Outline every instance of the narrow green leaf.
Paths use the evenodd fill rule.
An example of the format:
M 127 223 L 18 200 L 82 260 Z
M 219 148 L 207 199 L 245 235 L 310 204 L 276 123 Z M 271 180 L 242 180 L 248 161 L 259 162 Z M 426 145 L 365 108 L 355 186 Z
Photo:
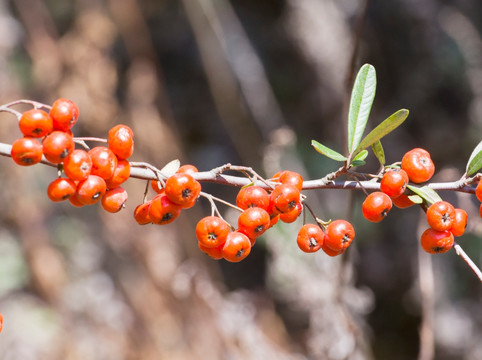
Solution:
M 379 140 L 383 137 L 391 132 L 404 122 L 408 115 L 409 111 L 405 109 L 401 109 L 396 112 L 390 116 L 381 123 L 376 127 L 362 140 L 353 153 L 356 154 L 362 150 L 370 146 Z
M 368 155 L 368 151 L 366 150 L 364 150 L 362 151 L 356 155 L 353 159 L 353 161 L 360 160 L 365 160 Z
M 315 149 L 318 152 L 323 155 L 336 161 L 346 161 L 347 159 L 346 157 L 339 153 L 323 145 L 315 140 L 312 140 L 311 144 Z
M 369 64 L 365 64 L 360 69 L 356 77 L 354 85 L 352 90 L 348 118 L 348 149 L 351 154 L 358 145 L 363 135 L 368 119 L 376 91 L 376 72 L 374 67 Z
M 353 160 L 350 165 L 354 167 L 361 166 L 365 165 L 367 163 L 363 160 Z
M 440 197 L 436 191 L 431 188 L 427 187 L 429 186 L 424 186 L 420 188 L 416 187 L 412 185 L 407 185 L 407 189 L 408 188 L 412 191 L 430 204 L 432 204 L 438 201 L 442 201 L 441 197 Z
M 482 167 L 482 140 L 475 148 L 472 153 L 468 161 L 466 171 L 469 176 L 475 173 L 481 169 Z
M 383 147 L 380 140 L 378 140 L 371 145 L 374 154 L 378 160 L 381 166 L 384 166 L 386 161 Z

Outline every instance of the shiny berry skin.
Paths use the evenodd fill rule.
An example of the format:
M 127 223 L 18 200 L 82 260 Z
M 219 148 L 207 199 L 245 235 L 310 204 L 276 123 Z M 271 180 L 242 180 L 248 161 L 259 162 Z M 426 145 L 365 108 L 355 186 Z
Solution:
M 402 169 L 393 169 L 386 172 L 383 176 L 380 183 L 380 190 L 391 198 L 395 198 L 403 194 L 409 181 L 409 178 L 406 172 Z
M 174 203 L 179 205 L 186 209 L 192 207 L 195 203 L 201 191 L 201 184 L 196 180 L 189 174 L 185 173 L 176 173 L 168 178 L 165 185 L 165 193 L 170 200 Z
M 101 202 L 103 209 L 111 213 L 115 213 L 119 211 L 124 208 L 128 197 L 127 191 L 121 187 L 116 187 L 118 188 L 108 189 L 102 197 Z
M 242 260 L 248 256 L 251 250 L 251 243 L 248 237 L 244 234 L 235 230 L 234 232 L 230 232 L 227 236 L 226 241 L 222 249 L 222 254 L 224 259 L 230 262 L 238 262 Z
M 285 213 L 295 209 L 300 200 L 300 193 L 299 189 L 295 186 L 290 184 L 283 184 L 276 186 L 273 190 L 270 195 L 270 204 L 269 209 L 272 214 Z
M 308 253 L 312 253 L 318 251 L 322 246 L 324 242 L 324 233 L 322 229 L 318 225 L 312 224 L 304 224 L 300 229 L 297 236 L 297 243 L 299 248 L 304 252 Z
M 285 223 L 292 223 L 297 220 L 297 219 L 302 212 L 303 210 L 303 204 L 300 202 L 298 202 L 295 208 L 292 210 L 286 213 L 280 214 L 280 220 L 284 222 Z
M 257 207 L 252 207 L 243 211 L 238 218 L 238 231 L 239 231 L 247 235 L 250 239 L 255 239 L 260 236 L 269 228 L 270 222 L 270 218 L 269 213 L 265 210 L 261 208 Z
M 117 125 L 109 130 L 108 137 L 108 145 L 109 149 L 113 151 L 119 159 L 126 159 L 130 157 L 134 151 L 134 147 L 133 132 L 128 126 L 124 125 Z
M 177 171 L 177 173 L 186 173 L 191 175 L 198 172 L 198 170 L 194 165 L 186 164 L 181 166 L 180 167 Z
M 96 175 L 88 175 L 87 178 L 79 182 L 77 186 L 77 191 L 76 195 L 79 202 L 85 205 L 89 205 L 99 202 L 106 192 L 106 185 L 104 180 L 100 177 Z
M 153 223 L 159 225 L 163 225 L 168 224 L 172 222 L 180 215 L 182 208 L 178 205 L 174 203 L 164 194 L 160 194 L 153 198 L 149 207 L 149 217 Z
M 324 242 L 325 246 L 335 252 L 343 252 L 352 242 L 354 238 L 355 234 L 354 228 L 348 221 L 344 220 L 335 220 L 328 225 L 325 230 L 325 235 Z
M 435 169 L 434 165 L 431 159 L 430 155 L 426 150 L 419 148 L 415 148 L 408 152 L 403 156 L 401 164 L 401 168 L 406 172 L 410 180 L 415 183 L 421 183 L 429 180 L 433 176 Z
M 124 183 L 130 176 L 130 163 L 126 160 L 119 159 L 118 161 L 117 159 L 117 166 L 115 170 L 113 176 L 105 180 L 108 189 L 112 189 L 117 187 Z
M 53 131 L 42 140 L 43 149 L 43 153 L 46 159 L 54 164 L 58 164 L 64 161 L 64 159 L 75 149 L 75 144 L 73 138 L 69 133 L 61 131 Z
M 66 178 L 57 178 L 50 183 L 47 189 L 47 194 L 50 200 L 54 202 L 58 202 L 66 200 L 76 193 L 76 189 L 77 187 L 75 183 L 71 180 Z
M 248 186 L 241 189 L 238 193 L 236 199 L 236 205 L 244 210 L 251 207 L 259 207 L 267 210 L 269 206 L 269 195 L 266 190 L 258 186 Z
M 392 201 L 390 197 L 386 194 L 382 192 L 373 192 L 368 195 L 364 201 L 362 205 L 362 212 L 364 216 L 368 221 L 375 222 L 379 222 L 385 218 L 392 207 Z
M 88 151 L 88 153 L 92 160 L 92 167 L 91 174 L 99 176 L 103 178 L 104 180 L 112 177 L 117 167 L 117 158 L 115 154 L 109 148 L 102 146 L 97 146 Z
M 22 166 L 28 166 L 33 165 L 39 163 L 42 159 L 42 146 L 35 138 L 29 137 L 24 137 L 18 139 L 13 142 L 11 150 L 11 156 L 15 163 Z
M 51 109 L 49 113 L 53 121 L 53 130 L 67 131 L 71 129 L 75 124 L 78 118 L 79 114 L 79 110 L 76 104 L 71 101 L 67 99 L 60 98 L 56 100 L 53 104 Z
M 454 238 L 453 234 L 449 231 L 438 231 L 431 228 L 426 229 L 421 236 L 421 245 L 424 250 L 429 253 L 433 254 L 440 253 L 444 253 L 448 251 L 453 247 L 454 243 Z
M 453 206 L 449 203 L 445 201 L 437 201 L 430 206 L 427 210 L 426 214 L 428 223 L 431 228 L 435 230 L 440 231 L 449 230 L 452 226 L 455 219 L 455 210 Z
M 224 220 L 219 217 L 215 216 L 208 216 L 203 218 L 197 223 L 195 232 L 199 243 L 205 247 L 210 248 L 218 248 L 224 244 L 230 229 L 229 225 Z
M 149 207 L 151 203 L 151 201 L 149 200 L 137 206 L 134 211 L 134 218 L 139 225 L 144 225 L 149 224 L 152 222 L 149 216 Z
M 409 199 L 408 195 L 404 194 L 401 195 L 395 198 L 392 198 L 392 203 L 397 207 L 403 209 L 407 208 L 415 204 Z
M 43 137 L 51 132 L 53 128 L 53 124 L 52 119 L 48 113 L 42 110 L 38 109 L 31 109 L 23 113 L 20 119 L 18 124 L 21 131 L 23 135 L 32 137 L 39 138 Z
M 92 166 L 92 160 L 89 154 L 85 151 L 81 149 L 74 149 L 71 154 L 64 159 L 63 165 L 63 169 L 67 177 L 74 181 L 80 181 L 86 178 L 91 174 Z
M 455 217 L 452 226 L 450 230 L 454 236 L 458 237 L 463 235 L 465 233 L 466 225 L 467 227 L 468 216 L 466 211 L 462 209 L 456 207 L 455 212 Z
M 204 243 L 198 242 L 198 246 L 202 252 L 203 252 L 209 256 L 213 259 L 218 260 L 223 258 L 223 254 L 222 251 L 224 244 L 224 243 L 221 245 L 217 247 L 208 247 L 203 244 Z
M 270 215 L 270 223 L 269 228 L 273 227 L 280 219 L 280 214 L 275 214 L 277 215 Z
M 476 196 L 479 201 L 482 202 L 482 180 L 480 181 L 479 181 L 475 191 Z
M 344 250 L 335 251 L 326 246 L 326 244 L 324 243 L 321 248 L 322 249 L 324 253 L 331 257 L 334 257 L 343 254 Z
M 71 204 L 72 205 L 76 207 L 81 207 L 85 206 L 84 204 L 79 201 L 78 196 L 76 191 L 73 195 L 68 198 L 68 199 Z
M 285 170 L 281 171 L 278 175 L 278 181 L 283 184 L 289 184 L 293 185 L 298 188 L 299 191 L 301 191 L 303 186 L 303 179 L 301 175 L 293 171 Z

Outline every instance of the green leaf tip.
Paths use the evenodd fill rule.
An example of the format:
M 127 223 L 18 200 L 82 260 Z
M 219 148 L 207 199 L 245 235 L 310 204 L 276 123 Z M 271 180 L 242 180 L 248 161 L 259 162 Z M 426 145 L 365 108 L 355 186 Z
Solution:
M 472 153 L 467 163 L 466 172 L 468 176 L 475 174 L 478 171 L 482 168 L 482 140 L 475 148 Z
M 316 140 L 312 140 L 311 144 L 315 149 L 316 151 L 325 156 L 336 161 L 346 161 L 347 159 L 346 157 L 339 153 L 323 145 L 317 141 Z
M 374 67 L 369 64 L 365 64 L 360 69 L 355 80 L 351 95 L 348 118 L 348 149 L 350 154 L 352 154 L 354 149 L 358 146 L 362 137 L 368 120 L 375 95 L 376 89 L 376 72 Z

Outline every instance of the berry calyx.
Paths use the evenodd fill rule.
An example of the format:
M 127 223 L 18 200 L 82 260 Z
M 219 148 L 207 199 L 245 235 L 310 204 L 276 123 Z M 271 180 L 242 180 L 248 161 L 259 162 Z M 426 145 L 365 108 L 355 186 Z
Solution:
M 401 168 L 406 172 L 410 180 L 415 183 L 421 183 L 429 180 L 433 176 L 435 169 L 434 165 L 431 159 L 430 155 L 426 150 L 419 148 L 415 148 L 404 154 L 401 164 Z
M 455 210 L 453 206 L 449 203 L 445 201 L 437 201 L 430 206 L 427 210 L 426 217 L 427 215 L 427 221 L 430 227 L 435 230 L 440 231 L 449 230 L 452 226 L 455 219 Z
M 317 251 L 323 246 L 325 234 L 324 233 L 320 226 L 313 224 L 304 224 L 300 229 L 297 236 L 297 243 L 299 248 L 304 252 L 308 253 L 312 253 Z
M 227 236 L 226 241 L 222 249 L 222 254 L 224 259 L 230 262 L 238 262 L 242 260 L 248 256 L 251 250 L 251 244 L 250 240 L 248 236 L 238 231 L 233 231 L 235 232 L 230 232 Z
M 380 192 L 373 192 L 368 195 L 364 201 L 362 205 L 362 212 L 364 216 L 368 221 L 375 222 L 379 222 L 385 218 L 392 207 L 392 201 L 390 197 L 386 193 Z
M 165 193 L 170 200 L 174 203 L 181 206 L 186 209 L 192 207 L 195 203 L 200 194 L 201 190 L 201 184 L 190 175 L 186 173 L 176 173 L 168 178 L 165 185 Z
M 39 138 L 43 137 L 52 131 L 53 127 L 53 123 L 52 119 L 48 113 L 40 109 L 30 109 L 32 110 L 25 111 L 20 118 L 18 125 L 19 125 L 19 128 L 23 135 L 32 137 Z
M 384 174 L 381 180 L 380 185 L 380 190 L 387 195 L 393 199 L 398 197 L 403 194 L 409 181 L 409 178 L 405 170 L 401 169 L 391 169 Z
M 67 99 L 60 98 L 56 100 L 53 104 L 51 109 L 49 113 L 52 119 L 53 123 L 53 130 L 67 131 L 71 129 L 75 124 L 79 116 L 79 110 L 76 104 L 71 101 Z
M 332 222 L 327 226 L 325 230 L 325 234 L 324 243 L 326 247 L 335 252 L 341 252 L 345 251 L 352 242 L 355 235 L 355 231 L 352 225 L 348 221 L 339 219 Z
M 421 245 L 424 250 L 429 253 L 434 254 L 440 253 L 444 253 L 448 251 L 453 247 L 454 243 L 454 238 L 453 234 L 449 231 L 439 231 L 432 228 L 427 228 L 423 233 L 421 237 Z
M 222 246 L 225 242 L 230 230 L 229 224 L 219 217 L 213 216 L 208 216 L 203 218 L 197 223 L 196 228 L 196 236 L 200 245 L 207 248 L 214 248 Z
M 42 158 L 42 145 L 34 138 L 26 136 L 27 137 L 20 138 L 13 142 L 11 150 L 11 157 L 16 164 L 23 166 L 30 166 L 36 164 L 40 162 Z

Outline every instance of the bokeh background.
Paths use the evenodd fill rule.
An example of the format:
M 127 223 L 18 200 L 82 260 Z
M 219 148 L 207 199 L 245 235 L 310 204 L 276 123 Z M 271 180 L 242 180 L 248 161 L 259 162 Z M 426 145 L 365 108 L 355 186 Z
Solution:
M 430 150 L 437 169 L 434 181 L 454 181 L 462 175 L 469 155 L 482 136 L 482 2 L 475 0 L 363 0 L 103 0 L 0 0 L 0 104 L 23 98 L 51 103 L 58 97 L 69 97 L 79 105 L 81 116 L 74 129 L 75 135 L 105 137 L 110 127 L 121 122 L 134 128 L 136 147 L 132 160 L 147 161 L 159 167 L 176 158 L 206 170 L 228 163 L 250 166 L 266 177 L 283 168 L 298 171 L 307 179 L 320 178 L 338 165 L 318 155 L 309 144 L 313 138 L 344 153 L 346 110 L 354 74 L 363 63 L 372 63 L 377 70 L 378 88 L 369 124 L 369 129 L 400 108 L 410 109 L 408 121 L 383 141 L 388 163 L 399 161 L 403 153 L 416 146 Z M 57 172 L 46 165 L 20 169 L 8 157 L 0 158 L 0 311 L 6 318 L 0 340 L 0 358 L 5 360 L 56 359 L 102 360 L 141 359 L 482 359 L 482 293 L 479 281 L 454 251 L 435 257 L 422 253 L 417 239 L 426 226 L 421 209 L 393 210 L 381 225 L 364 222 L 360 209 L 363 194 L 340 190 L 305 192 L 320 218 L 347 218 L 355 224 L 357 236 L 346 255 L 333 259 L 320 252 L 311 256 L 298 251 L 295 239 L 300 223 L 278 225 L 259 239 L 249 257 L 238 265 L 210 259 L 198 250 L 193 227 L 210 209 L 203 200 L 169 226 L 138 226 L 132 218 L 133 208 L 142 201 L 145 182 L 132 179 L 125 184 L 130 196 L 125 211 L 109 215 L 98 206 L 80 208 L 48 202 L 45 189 Z M 474 196 L 442 192 L 442 197 L 467 210 L 470 218 L 468 232 L 458 241 L 475 262 L 482 265 L 482 224 Z M 0 113 L 0 141 L 10 143 L 20 136 L 13 116 Z M 203 189 L 233 202 L 237 189 L 204 183 Z M 376 171 L 376 159 L 370 154 L 366 171 Z M 235 222 L 236 215 L 221 207 L 225 217 Z

